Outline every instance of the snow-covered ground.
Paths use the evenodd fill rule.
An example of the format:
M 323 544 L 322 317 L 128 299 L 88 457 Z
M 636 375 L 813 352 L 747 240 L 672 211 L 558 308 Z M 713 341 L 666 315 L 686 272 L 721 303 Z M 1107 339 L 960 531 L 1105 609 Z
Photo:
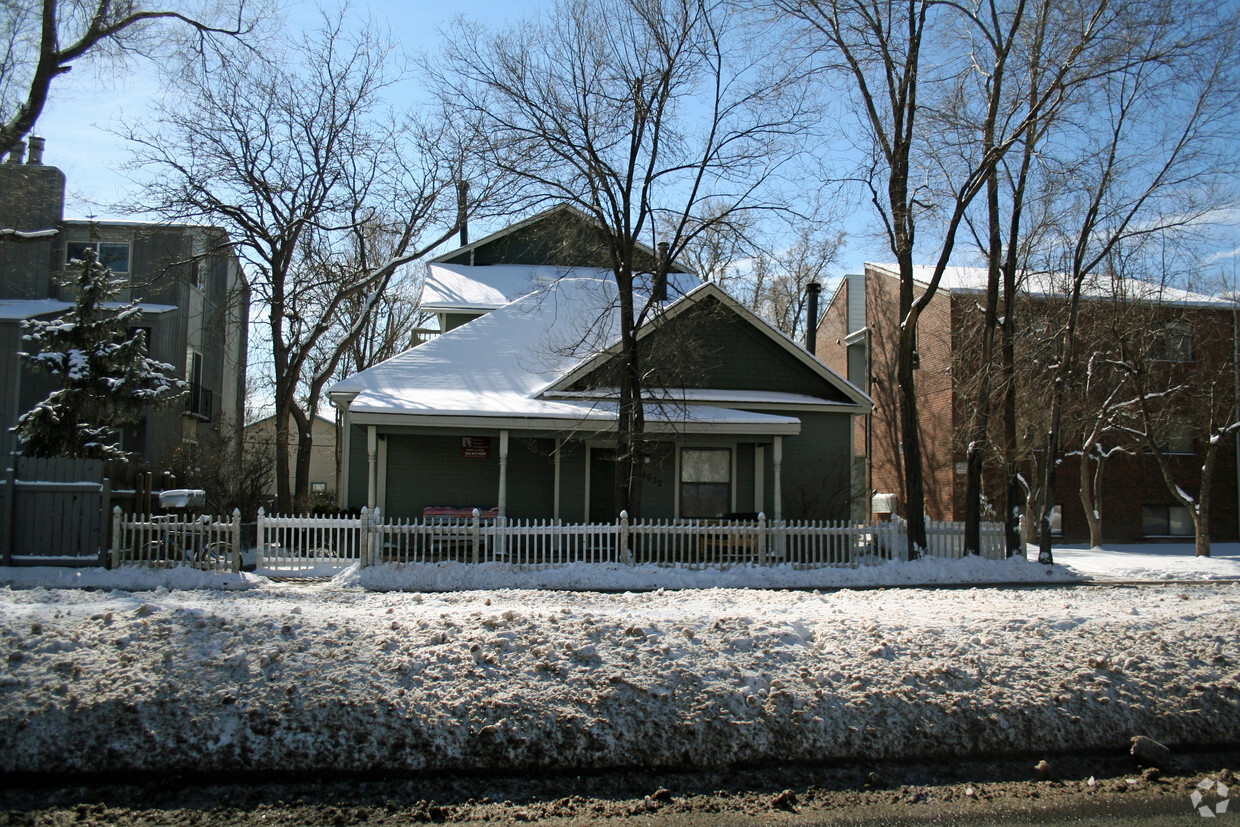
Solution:
M 1214 544 L 1212 558 L 1196 558 L 1191 544 L 1147 544 L 1117 545 L 1107 549 L 1082 546 L 1056 547 L 1054 567 L 1036 564 L 1037 548 L 1029 547 L 1028 558 L 997 561 L 969 558 L 958 560 L 927 558 L 913 562 L 889 561 L 852 567 L 799 569 L 789 566 L 740 566 L 724 569 L 612 564 L 572 564 L 550 568 L 521 570 L 505 564 L 462 564 L 456 563 L 385 565 L 359 570 L 329 564 L 295 573 L 299 576 L 338 577 L 341 583 L 374 590 L 451 591 L 510 588 L 626 590 L 725 588 L 850 588 L 1063 583 L 1104 580 L 1240 580 L 1240 543 Z M 243 589 L 260 587 L 271 576 L 287 575 L 291 572 L 262 570 L 255 576 L 210 574 L 184 569 L 170 571 L 133 567 L 107 571 L 97 568 L 33 567 L 0 569 L 0 584 L 25 587 L 150 589 L 155 587 Z
M 358 585 L 390 586 L 395 572 L 348 570 L 332 581 L 298 586 L 249 575 L 206 576 L 186 570 L 81 574 L 95 589 L 66 588 L 56 570 L 0 570 L 0 578 L 19 587 L 0 588 L 0 771 L 258 769 L 584 768 L 618 766 L 717 766 L 736 762 L 883 758 L 1121 747 L 1136 733 L 1174 744 L 1235 742 L 1240 736 L 1240 584 L 1210 581 L 1240 566 L 1233 553 L 1208 564 L 1145 551 L 1132 571 L 1144 579 L 1197 577 L 1201 583 L 1131 588 L 988 588 L 786 591 L 719 588 L 610 594 L 489 588 L 449 593 L 374 592 Z M 1110 552 L 1059 552 L 1063 573 L 1089 574 L 1096 565 L 1109 577 L 1120 571 Z M 1038 568 L 1018 560 L 999 566 Z

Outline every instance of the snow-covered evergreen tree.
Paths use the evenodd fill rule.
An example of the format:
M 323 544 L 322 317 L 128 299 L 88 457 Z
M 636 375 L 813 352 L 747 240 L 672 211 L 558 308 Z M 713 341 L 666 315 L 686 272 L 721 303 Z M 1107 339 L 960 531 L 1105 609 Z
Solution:
M 142 316 L 137 302 L 108 306 L 121 284 L 98 260 L 94 250 L 86 250 L 75 279 L 77 292 L 75 306 L 53 321 L 31 320 L 23 323 L 25 351 L 18 355 L 35 370 L 49 374 L 60 387 L 19 418 L 16 428 L 22 453 L 28 456 L 113 459 L 127 456 L 115 443 L 117 428 L 137 422 L 144 407 L 164 407 L 184 395 L 187 384 L 173 375 L 173 366 L 147 358 L 144 334 L 129 327 Z

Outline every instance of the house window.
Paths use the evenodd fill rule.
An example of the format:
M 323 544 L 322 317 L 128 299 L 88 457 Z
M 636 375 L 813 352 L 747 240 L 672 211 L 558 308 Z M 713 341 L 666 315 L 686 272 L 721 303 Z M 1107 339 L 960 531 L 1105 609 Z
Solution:
M 1161 336 L 1156 348 L 1155 358 L 1165 361 L 1182 362 L 1188 362 L 1193 360 L 1193 330 L 1192 325 L 1186 322 L 1174 322 L 1165 326 L 1161 332 Z
M 190 263 L 189 278 L 190 285 L 195 288 L 203 289 L 203 280 L 202 276 L 204 264 L 202 260 L 196 259 Z
M 71 242 L 66 244 L 66 263 L 82 259 L 85 251 L 92 248 L 97 254 L 99 263 L 108 268 L 114 273 L 125 274 L 130 273 L 130 254 L 131 250 L 129 242 Z
M 1191 516 L 1185 507 L 1170 505 L 1147 505 L 1142 507 L 1143 534 L 1148 537 L 1169 536 L 1192 536 L 1194 532 Z
M 327 488 L 325 482 L 311 482 L 311 493 L 326 493 Z
M 721 516 L 731 511 L 731 482 L 732 458 L 730 449 L 686 449 L 681 450 L 680 485 L 680 515 L 685 518 L 712 518 Z

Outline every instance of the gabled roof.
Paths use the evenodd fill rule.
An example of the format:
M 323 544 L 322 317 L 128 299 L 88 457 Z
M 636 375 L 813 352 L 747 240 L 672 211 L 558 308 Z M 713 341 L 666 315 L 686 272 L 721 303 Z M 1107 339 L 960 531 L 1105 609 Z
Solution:
M 430 260 L 431 265 L 446 263 L 458 257 L 530 228 L 535 225 L 552 219 L 560 215 L 570 216 L 590 226 L 603 229 L 596 219 L 570 203 L 561 203 L 507 226 L 476 241 L 440 255 Z M 646 245 L 639 242 L 636 246 L 639 251 L 652 258 L 656 257 L 656 251 Z M 683 273 L 691 271 L 676 261 L 672 261 L 673 269 Z
M 707 282 L 700 285 L 680 300 L 669 306 L 657 322 L 645 325 L 637 334 L 640 341 L 656 332 L 659 326 L 667 324 L 693 307 L 695 303 L 710 298 L 717 300 L 741 317 L 784 351 L 792 356 L 809 370 L 841 392 L 855 405 L 868 409 L 874 404 L 868 396 L 801 347 L 796 342 L 729 295 L 714 283 Z M 567 389 L 575 380 L 584 376 L 619 354 L 621 344 L 617 342 L 581 363 L 543 393 L 553 393 Z M 686 394 L 699 394 L 702 392 L 685 389 Z M 739 403 L 742 399 L 734 396 L 733 403 Z
M 471 424 L 476 426 L 545 429 L 591 428 L 602 431 L 614 428 L 617 406 L 605 393 L 556 395 L 569 379 L 613 352 L 618 339 L 615 283 L 610 277 L 566 277 L 544 286 L 481 317 L 336 384 L 328 393 L 337 405 L 348 405 L 351 421 L 360 424 Z M 789 400 L 786 394 L 701 390 L 675 396 L 673 404 L 651 406 L 646 415 L 651 430 L 704 431 L 719 433 L 794 434 L 800 431 L 795 417 L 732 409 L 724 403 L 753 407 L 814 404 L 812 399 Z M 712 285 L 702 285 L 667 308 L 673 316 L 698 299 L 714 296 L 794 352 L 808 367 L 845 392 L 854 403 L 846 409 L 869 409 L 868 398 Z
M 1115 287 L 1122 284 L 1128 298 L 1137 301 L 1184 306 L 1229 309 L 1233 307 L 1233 302 L 1227 299 L 1195 293 L 1171 286 L 1132 278 L 1114 279 L 1102 274 L 1089 274 L 1082 285 L 1082 297 L 1093 299 L 1107 299 L 1115 297 Z M 1027 271 L 1020 274 L 1017 287 L 1021 293 L 1032 298 L 1062 298 L 1068 294 L 1071 282 L 1070 274 L 1042 271 Z M 981 267 L 948 266 L 944 271 L 939 287 L 951 293 L 970 294 L 984 292 L 988 281 L 988 269 Z M 927 286 L 933 277 L 934 267 L 929 265 L 915 265 L 913 274 L 915 281 Z M 866 268 L 881 271 L 890 276 L 899 277 L 898 264 L 865 262 Z
M 427 312 L 486 312 L 500 307 L 563 278 L 611 278 L 611 271 L 594 268 L 520 264 L 498 264 L 479 266 L 431 263 L 424 281 L 420 307 Z M 674 297 L 682 295 L 700 284 L 700 280 L 691 274 L 669 274 L 669 295 Z

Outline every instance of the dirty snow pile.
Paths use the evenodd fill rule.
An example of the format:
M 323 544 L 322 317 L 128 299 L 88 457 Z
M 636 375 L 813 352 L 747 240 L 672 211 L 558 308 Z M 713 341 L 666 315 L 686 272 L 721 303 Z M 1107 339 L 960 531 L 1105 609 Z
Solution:
M 1138 733 L 1171 745 L 1234 742 L 1240 737 L 1240 587 L 1226 582 L 1127 588 L 897 590 L 800 592 L 721 589 L 613 594 L 495 590 L 435 594 L 368 591 L 355 587 L 356 573 L 323 584 L 290 585 L 234 574 L 235 590 L 0 588 L 0 771 L 420 769 L 581 769 L 626 766 L 714 767 L 740 762 L 888 758 L 1124 746 Z

